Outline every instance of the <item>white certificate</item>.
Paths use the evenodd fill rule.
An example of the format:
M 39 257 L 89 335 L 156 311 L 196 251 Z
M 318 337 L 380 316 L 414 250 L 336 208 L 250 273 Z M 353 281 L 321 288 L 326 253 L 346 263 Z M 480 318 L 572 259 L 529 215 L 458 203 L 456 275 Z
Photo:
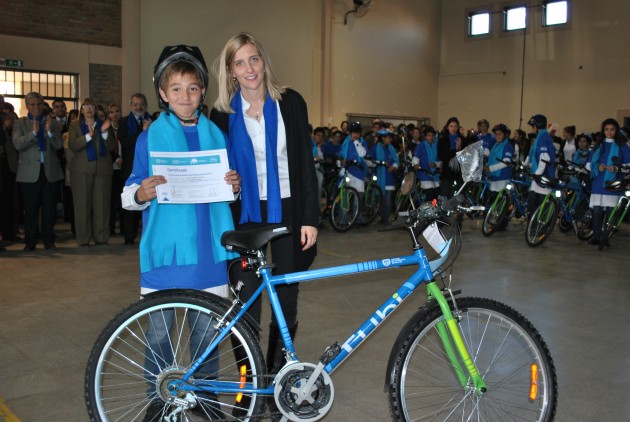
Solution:
M 227 152 L 223 149 L 191 152 L 150 152 L 149 163 L 152 167 L 154 175 L 163 175 L 166 179 L 167 183 L 157 186 L 157 195 L 158 203 L 187 204 L 205 203 L 227 201 L 234 201 L 231 185 L 228 185 L 224 179 L 225 174 L 229 171 Z

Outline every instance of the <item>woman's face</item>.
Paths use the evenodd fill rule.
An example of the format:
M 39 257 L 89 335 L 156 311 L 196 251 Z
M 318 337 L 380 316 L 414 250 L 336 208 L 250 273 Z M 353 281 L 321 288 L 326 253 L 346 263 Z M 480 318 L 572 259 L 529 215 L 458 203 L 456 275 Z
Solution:
M 88 104 L 83 104 L 81 107 L 81 113 L 86 120 L 92 120 L 94 119 L 96 107 L 92 104 L 86 103 Z
M 251 90 L 257 90 L 263 85 L 264 79 L 264 65 L 263 60 L 258 50 L 254 45 L 247 43 L 238 49 L 230 66 L 230 70 L 242 89 Z
M 117 122 L 120 118 L 120 111 L 119 111 L 117 106 L 111 106 L 109 110 L 109 119 L 114 122 Z
M 459 126 L 456 122 L 452 122 L 448 124 L 447 129 L 449 133 L 449 134 L 453 135 L 457 133 L 459 130 Z
M 610 124 L 604 126 L 604 134 L 606 138 L 612 139 L 615 137 L 616 133 L 616 129 L 614 125 Z

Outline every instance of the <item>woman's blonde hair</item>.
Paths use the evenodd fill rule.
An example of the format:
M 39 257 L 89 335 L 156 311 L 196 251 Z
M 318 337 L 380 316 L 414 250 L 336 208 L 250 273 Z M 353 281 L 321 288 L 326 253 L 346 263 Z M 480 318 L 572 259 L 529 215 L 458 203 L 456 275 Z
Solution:
M 281 98 L 281 94 L 285 92 L 286 87 L 279 84 L 273 72 L 270 59 L 259 40 L 252 34 L 246 32 L 242 32 L 228 39 L 221 53 L 213 63 L 212 70 L 218 82 L 218 96 L 215 102 L 214 107 L 221 112 L 234 113 L 230 105 L 233 95 L 238 91 L 239 85 L 237 81 L 232 77 L 231 66 L 237 51 L 246 44 L 251 44 L 257 49 L 263 61 L 264 67 L 264 87 L 274 101 L 279 101 Z

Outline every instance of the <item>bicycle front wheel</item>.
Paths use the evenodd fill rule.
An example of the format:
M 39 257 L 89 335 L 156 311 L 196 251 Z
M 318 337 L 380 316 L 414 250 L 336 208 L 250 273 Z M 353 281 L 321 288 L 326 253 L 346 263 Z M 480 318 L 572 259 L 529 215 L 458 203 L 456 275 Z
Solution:
M 375 219 L 378 214 L 381 203 L 384 199 L 383 196 L 383 192 L 380 186 L 375 184 L 369 184 L 366 189 L 364 196 L 363 213 L 363 223 L 367 225 L 371 223 Z
M 525 234 L 527 244 L 531 247 L 535 247 L 540 245 L 549 237 L 553 230 L 558 214 L 558 208 L 555 202 L 548 196 L 539 207 L 534 212 L 530 217 Z
M 248 382 L 255 388 L 264 388 L 266 371 L 263 355 L 255 332 L 242 320 L 236 323 L 229 334 L 220 344 L 217 352 L 211 354 L 186 383 L 180 380 L 217 335 L 216 326 L 228 311 L 229 305 L 224 299 L 204 293 L 180 290 L 154 293 L 130 306 L 114 317 L 98 338 L 89 357 L 85 378 L 85 399 L 91 421 L 118 421 L 161 420 L 169 415 L 186 415 L 187 420 L 194 420 L 192 414 L 208 420 L 258 420 L 257 416 L 263 411 L 264 397 L 254 394 L 219 393 L 194 387 L 187 395 L 184 391 L 174 397 L 169 393 L 169 384 L 180 381 L 190 387 L 209 380 L 224 381 L 230 385 L 243 387 Z M 190 409 L 191 401 L 196 404 Z
M 494 421 L 501 422 L 509 420 L 530 421 L 552 421 L 555 412 L 557 391 L 555 369 L 546 345 L 538 332 L 529 321 L 512 308 L 492 300 L 480 298 L 462 298 L 457 301 L 459 320 L 458 326 L 473 361 L 487 386 L 487 393 L 478 396 L 469 379 L 468 385 L 462 386 L 446 353 L 437 327 L 444 323 L 442 311 L 435 305 L 418 312 L 403 329 L 396 342 L 390 358 L 391 381 L 389 391 L 390 406 L 394 419 L 398 421 Z
M 329 220 L 332 226 L 336 231 L 343 232 L 349 230 L 358 219 L 360 207 L 358 192 L 353 188 L 346 186 L 334 197 L 329 216 Z

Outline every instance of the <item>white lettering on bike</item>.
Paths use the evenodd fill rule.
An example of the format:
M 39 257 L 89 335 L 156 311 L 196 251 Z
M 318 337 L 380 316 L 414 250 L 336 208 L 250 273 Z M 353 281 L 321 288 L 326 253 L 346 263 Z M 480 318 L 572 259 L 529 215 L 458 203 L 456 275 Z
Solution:
M 369 332 L 373 331 L 376 328 L 380 325 L 387 316 L 390 313 L 402 302 L 402 298 L 396 294 L 393 298 L 394 302 L 390 303 L 382 310 L 377 310 L 372 318 L 370 318 L 370 322 L 372 326 Z M 353 351 L 356 346 L 364 339 L 367 337 L 363 330 L 359 330 L 354 334 L 341 346 L 345 351 L 349 353 Z

